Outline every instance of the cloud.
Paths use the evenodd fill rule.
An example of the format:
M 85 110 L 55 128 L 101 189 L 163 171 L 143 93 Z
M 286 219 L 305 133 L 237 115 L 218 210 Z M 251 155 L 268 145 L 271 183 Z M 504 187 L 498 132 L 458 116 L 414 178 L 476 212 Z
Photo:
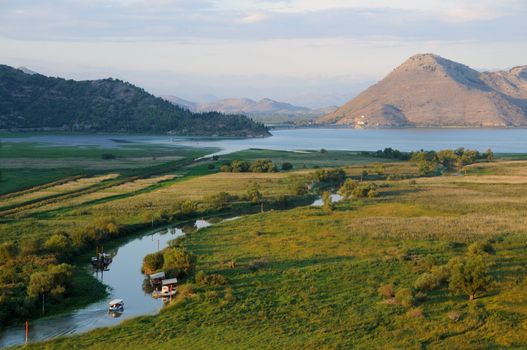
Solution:
M 249 14 L 245 16 L 239 20 L 240 23 L 249 24 L 256 23 L 264 21 L 270 17 L 266 14 L 262 12 L 258 12 L 258 13 Z

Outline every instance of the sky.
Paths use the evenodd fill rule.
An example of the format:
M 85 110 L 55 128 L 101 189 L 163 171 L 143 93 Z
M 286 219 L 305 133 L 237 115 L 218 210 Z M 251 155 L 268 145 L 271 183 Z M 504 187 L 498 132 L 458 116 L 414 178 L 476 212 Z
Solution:
M 342 103 L 385 75 L 413 54 L 431 52 L 482 70 L 507 69 L 527 62 L 527 0 L 213 0 L 0 0 L 0 64 L 27 67 L 43 74 L 76 79 L 96 79 L 110 76 L 132 82 L 157 95 L 166 94 L 197 101 L 231 97 L 268 98 L 314 107 Z

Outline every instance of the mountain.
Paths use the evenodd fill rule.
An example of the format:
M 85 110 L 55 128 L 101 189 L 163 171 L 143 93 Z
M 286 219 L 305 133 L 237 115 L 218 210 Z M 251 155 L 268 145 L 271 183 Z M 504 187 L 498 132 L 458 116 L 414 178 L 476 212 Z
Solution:
M 0 64 L 0 130 L 53 130 L 111 132 L 168 133 L 178 135 L 233 136 L 269 136 L 269 132 L 263 125 L 241 115 L 226 115 L 219 113 L 193 113 L 185 109 L 175 106 L 169 102 L 154 96 L 142 89 L 124 81 L 113 79 L 79 81 L 48 77 L 40 74 L 28 74 L 20 70 Z
M 34 74 L 38 74 L 38 73 L 34 71 L 29 69 L 29 68 L 22 66 L 18 67 L 17 69 L 22 71 L 23 72 L 27 74 L 33 75 Z
M 248 116 L 255 120 L 268 122 L 308 120 L 319 117 L 335 110 L 338 107 L 329 107 L 318 109 L 311 109 L 306 107 L 296 106 L 288 103 L 275 101 L 269 98 L 265 98 L 258 101 L 246 98 L 232 98 L 219 100 L 214 102 L 198 103 L 191 102 L 174 96 L 160 96 L 172 103 L 196 112 L 217 112 L 233 114 L 243 114 Z
M 527 67 L 517 67 L 505 72 L 479 72 L 465 65 L 431 54 L 420 54 L 411 57 L 382 80 L 369 88 L 333 112 L 326 115 L 319 119 L 319 123 L 330 123 L 355 127 L 504 127 L 527 126 Z
M 171 95 L 162 95 L 158 97 L 160 97 L 173 104 L 187 109 L 191 111 L 195 111 L 197 106 L 197 103 L 193 102 Z

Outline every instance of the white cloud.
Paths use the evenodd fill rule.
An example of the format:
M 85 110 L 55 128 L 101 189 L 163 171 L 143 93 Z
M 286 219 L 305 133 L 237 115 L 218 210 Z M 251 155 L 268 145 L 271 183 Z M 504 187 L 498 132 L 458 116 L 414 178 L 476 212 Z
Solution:
M 264 21 L 269 18 L 267 14 L 262 12 L 258 12 L 256 13 L 250 14 L 243 17 L 239 20 L 240 23 L 249 24 L 256 23 Z

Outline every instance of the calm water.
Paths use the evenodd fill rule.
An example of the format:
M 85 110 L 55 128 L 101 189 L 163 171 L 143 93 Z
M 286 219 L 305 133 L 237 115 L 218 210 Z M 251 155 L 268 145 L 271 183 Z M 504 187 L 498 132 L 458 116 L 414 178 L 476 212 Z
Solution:
M 116 135 L 43 135 L 18 138 L 0 138 L 1 141 L 22 142 L 39 142 L 60 145 L 95 145 L 107 147 L 119 147 L 128 143 L 123 142 L 134 142 L 182 146 L 207 147 L 215 147 L 221 149 L 221 154 L 251 148 L 256 148 L 282 150 L 317 150 L 323 148 L 333 150 L 358 150 L 373 151 L 387 147 L 391 147 L 404 151 L 413 151 L 421 149 L 434 150 L 462 147 L 476 149 L 483 151 L 491 147 L 495 152 L 510 153 L 527 153 L 527 129 L 369 129 L 365 130 L 355 129 L 307 128 L 303 129 L 294 129 L 272 130 L 273 137 L 253 139 L 220 139 L 158 136 Z
M 180 228 L 173 227 L 154 232 L 128 242 L 108 253 L 112 252 L 116 254 L 108 270 L 102 274 L 93 272 L 95 276 L 104 282 L 110 289 L 109 296 L 105 299 L 77 310 L 68 314 L 37 320 L 30 322 L 29 337 L 30 341 L 44 340 L 60 336 L 68 335 L 85 332 L 96 328 L 115 325 L 121 322 L 125 319 L 142 315 L 156 314 L 163 307 L 163 301 L 152 297 L 144 292 L 142 287 L 145 276 L 141 272 L 142 260 L 145 255 L 158 251 L 158 245 L 161 249 L 167 246 L 169 241 L 185 234 Z M 25 333 L 25 325 L 18 325 L 6 329 L 0 333 L 0 347 L 2 347 L 24 343 Z M 125 305 L 124 313 L 118 318 L 113 318 L 108 313 L 108 302 L 116 298 L 124 299 Z M 212 225 L 204 220 L 197 220 L 194 226 L 199 229 Z

